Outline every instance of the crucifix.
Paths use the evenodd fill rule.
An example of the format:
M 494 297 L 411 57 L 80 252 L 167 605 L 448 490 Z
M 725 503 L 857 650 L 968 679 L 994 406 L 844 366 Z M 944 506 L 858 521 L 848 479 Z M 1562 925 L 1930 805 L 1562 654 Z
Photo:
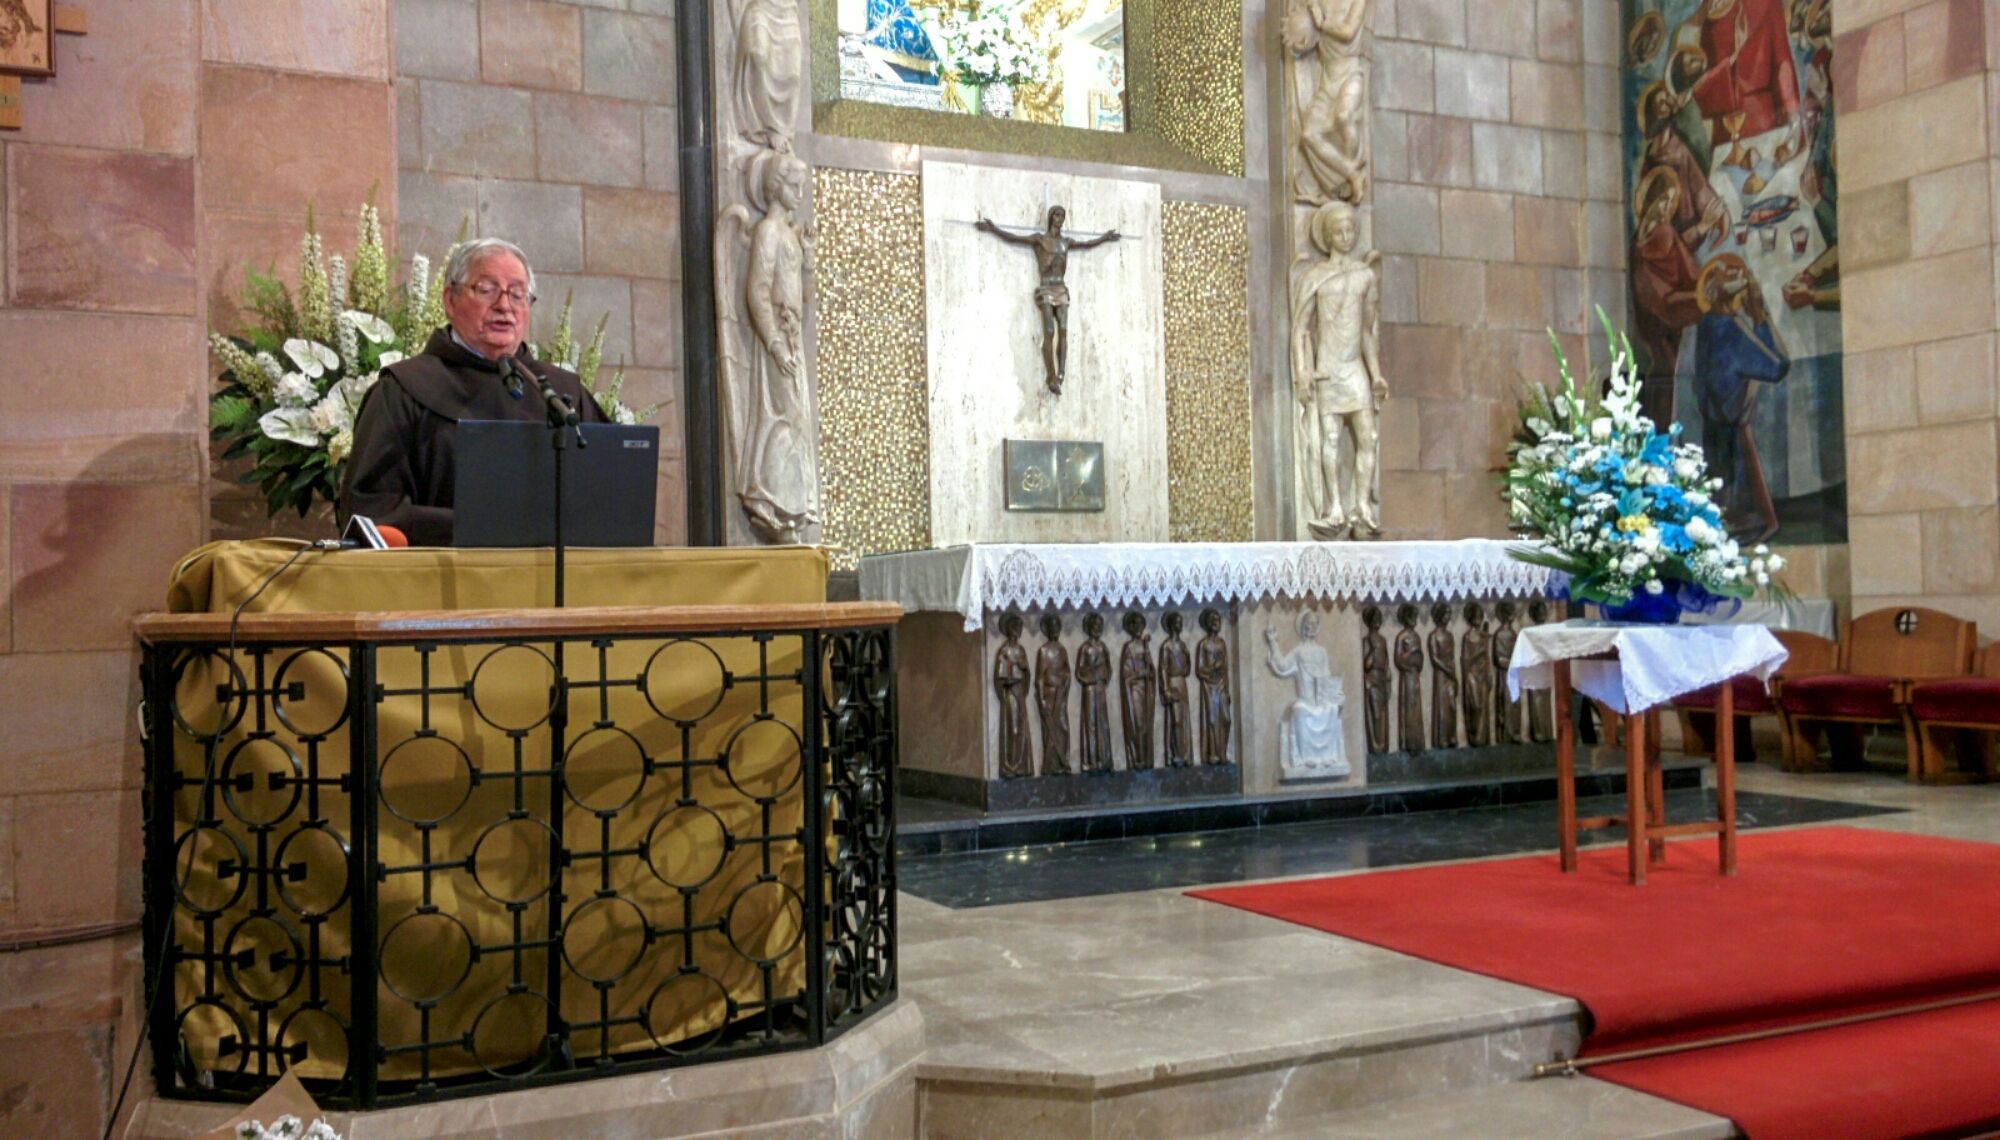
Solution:
M 1089 249 L 1119 240 L 1121 236 L 1115 229 L 1089 238 L 1072 238 L 1063 229 L 1067 211 L 1060 205 L 1048 208 L 1045 230 L 1005 229 L 982 216 L 975 227 L 1010 243 L 1032 248 L 1041 278 L 1034 294 L 1034 301 L 1041 315 L 1043 330 L 1043 355 L 1046 385 L 1053 394 L 1060 395 L 1065 377 L 1067 346 L 1067 314 L 1070 300 L 1066 277 L 1069 252 Z
M 88 28 L 87 13 L 82 9 L 45 0 L 0 0 L 0 130 L 21 130 L 21 77 L 50 78 L 55 75 L 54 34 L 86 35 Z

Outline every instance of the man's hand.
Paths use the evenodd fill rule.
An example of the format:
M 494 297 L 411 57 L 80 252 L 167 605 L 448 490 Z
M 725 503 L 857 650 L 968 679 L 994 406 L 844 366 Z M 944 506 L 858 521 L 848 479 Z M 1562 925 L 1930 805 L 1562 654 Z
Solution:
M 1802 272 L 1787 282 L 1782 288 L 1782 296 L 1787 306 L 1793 309 L 1805 309 L 1813 304 L 1816 284 L 1809 273 Z

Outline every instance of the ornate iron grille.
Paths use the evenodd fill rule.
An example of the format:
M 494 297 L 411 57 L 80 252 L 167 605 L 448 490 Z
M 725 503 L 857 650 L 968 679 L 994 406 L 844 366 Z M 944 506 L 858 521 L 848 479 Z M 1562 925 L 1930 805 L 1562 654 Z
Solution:
M 169 1096 L 248 1101 L 293 1069 L 326 1107 L 356 1109 L 822 1045 L 895 997 L 893 634 L 879 629 L 244 645 L 187 641 L 147 645 L 142 665 L 147 701 L 146 933 L 149 1019 L 157 1087 Z

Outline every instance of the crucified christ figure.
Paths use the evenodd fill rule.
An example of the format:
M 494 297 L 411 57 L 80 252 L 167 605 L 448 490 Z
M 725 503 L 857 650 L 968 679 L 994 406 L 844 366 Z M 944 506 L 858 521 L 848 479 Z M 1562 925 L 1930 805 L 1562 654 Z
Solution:
M 1066 371 L 1068 290 L 1065 278 L 1069 252 L 1076 250 L 1085 250 L 1119 240 L 1121 236 L 1116 230 L 1108 231 L 1094 238 L 1079 240 L 1068 237 L 1062 232 L 1067 210 L 1060 206 L 1052 206 L 1048 212 L 1045 230 L 1024 235 L 1007 232 L 988 219 L 980 218 L 975 227 L 1010 243 L 1031 247 L 1037 260 L 1041 280 L 1033 296 L 1041 315 L 1043 328 L 1043 354 L 1046 384 L 1052 393 L 1060 395 Z

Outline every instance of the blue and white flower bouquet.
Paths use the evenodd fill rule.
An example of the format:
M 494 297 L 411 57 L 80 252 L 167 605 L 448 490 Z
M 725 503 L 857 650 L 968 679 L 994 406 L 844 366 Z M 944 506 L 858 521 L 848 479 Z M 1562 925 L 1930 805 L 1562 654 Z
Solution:
M 1510 459 L 1503 490 L 1514 530 L 1539 541 L 1510 550 L 1515 558 L 1569 575 L 1569 597 L 1613 609 L 1637 602 L 1695 610 L 1711 609 L 1718 600 L 1749 598 L 1785 565 L 1784 559 L 1760 545 L 1746 553 L 1729 535 L 1716 497 L 1723 480 L 1709 476 L 1701 446 L 1683 440 L 1679 423 L 1661 430 L 1640 410 L 1640 385 L 1629 342 L 1613 330 L 1600 310 L 1613 358 L 1604 394 L 1579 389 L 1560 346 L 1551 335 L 1560 374 L 1559 386 L 1530 388 L 1522 400 L 1520 429 L 1508 447 Z

